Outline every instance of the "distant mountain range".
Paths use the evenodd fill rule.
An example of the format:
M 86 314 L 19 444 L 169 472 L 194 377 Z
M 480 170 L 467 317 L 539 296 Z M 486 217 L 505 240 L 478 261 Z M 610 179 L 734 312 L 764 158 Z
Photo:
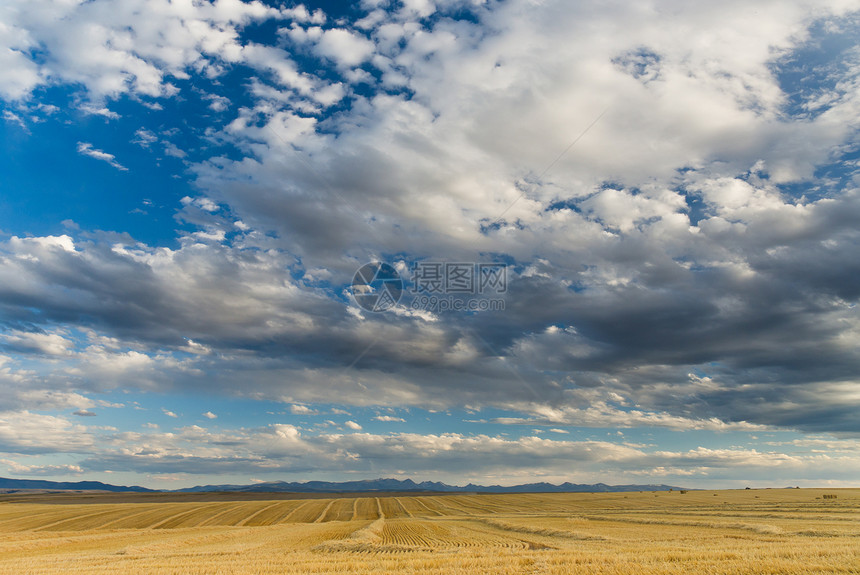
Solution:
M 245 485 L 209 485 L 175 490 L 179 492 L 197 492 L 220 491 L 245 492 L 300 492 L 304 493 L 347 492 L 371 492 L 375 491 L 406 492 L 410 491 L 423 492 L 487 492 L 491 493 L 558 492 L 620 492 L 643 491 L 665 491 L 681 488 L 665 485 L 609 485 L 601 483 L 595 484 L 574 484 L 567 482 L 557 485 L 543 482 L 511 486 L 484 486 L 471 483 L 465 486 L 454 486 L 439 482 L 426 481 L 417 483 L 409 479 L 404 480 L 379 478 L 381 479 L 338 482 L 311 481 L 302 483 L 277 481 Z
M 118 486 L 95 481 L 65 482 L 59 482 L 44 480 L 34 480 L 18 479 L 0 478 L 0 490 L 74 490 L 89 491 L 94 490 L 116 492 L 153 492 L 158 491 L 138 486 Z
M 464 486 L 454 486 L 439 482 L 426 481 L 417 483 L 409 479 L 404 480 L 380 478 L 380 479 L 339 482 L 311 481 L 301 483 L 277 481 L 242 485 L 211 485 L 199 486 L 169 491 L 181 493 L 216 492 L 271 492 L 288 493 L 383 492 L 451 492 L 521 493 L 532 492 L 550 493 L 555 492 L 619 492 L 680 490 L 680 487 L 665 485 L 608 485 L 603 483 L 593 484 L 575 484 L 567 482 L 557 485 L 543 482 L 511 486 L 487 486 L 471 484 Z M 69 482 L 56 482 L 44 480 L 28 480 L 0 478 L 0 490 L 95 490 L 115 492 L 154 492 L 159 491 L 137 486 L 117 486 L 95 481 Z

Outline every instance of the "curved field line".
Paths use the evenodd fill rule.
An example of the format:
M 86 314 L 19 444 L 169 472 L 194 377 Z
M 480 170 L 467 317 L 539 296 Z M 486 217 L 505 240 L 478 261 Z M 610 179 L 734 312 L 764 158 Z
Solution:
M 470 496 L 456 496 L 452 499 L 452 503 L 462 508 L 472 515 L 479 514 L 486 514 L 488 510 L 472 500 Z
M 510 504 L 506 505 L 502 503 L 493 501 L 492 499 L 486 496 L 464 496 L 463 505 L 470 507 L 483 514 L 498 514 L 512 511 Z
M 443 514 L 437 510 L 431 508 L 423 501 L 421 497 L 414 497 L 413 500 L 417 503 L 423 507 L 429 512 L 434 514 L 437 516 L 442 516 Z
M 102 515 L 108 515 L 116 511 L 114 510 L 102 510 L 88 514 L 69 517 L 44 525 L 32 529 L 32 531 L 39 531 L 46 530 L 61 524 L 74 521 Z
M 136 513 L 122 516 L 118 518 L 107 522 L 93 529 L 106 529 L 111 525 L 119 523 L 125 520 L 129 520 L 144 514 L 151 513 L 158 508 L 151 508 L 151 507 Z
M 206 519 L 197 525 L 197 527 L 200 527 L 212 524 L 215 521 L 227 514 L 244 505 L 244 503 L 240 503 L 231 505 L 222 511 Z
M 445 496 L 437 501 L 442 508 L 451 512 L 450 515 L 466 515 L 471 516 L 472 512 L 462 506 L 451 496 Z
M 238 523 L 237 522 L 237 526 L 245 526 L 248 522 L 262 513 L 283 503 L 282 501 L 278 501 L 257 511 L 253 513 Z
M 497 510 L 489 509 L 473 496 L 463 495 L 465 496 L 456 496 L 451 500 L 454 504 L 461 507 L 468 513 L 472 515 L 482 515 L 499 513 Z
M 321 516 L 321 511 L 324 512 L 330 500 L 313 498 L 313 499 L 308 500 L 308 505 L 302 506 L 298 512 L 290 517 L 290 522 L 295 523 L 312 524 Z
M 149 504 L 148 508 L 129 515 L 125 515 L 111 520 L 96 528 L 98 529 L 117 529 L 121 530 L 134 529 L 140 529 L 153 522 L 162 520 L 168 511 L 165 504 Z
M 432 500 L 433 508 L 437 514 L 442 518 L 460 514 L 457 510 L 445 504 L 439 498 L 435 498 Z
M 68 515 L 63 514 L 56 509 L 42 513 L 26 514 L 19 517 L 11 518 L 3 521 L 0 527 L 3 531 L 26 531 L 36 529 L 44 525 L 39 523 L 42 521 L 58 521 L 67 519 Z M 32 526 L 21 526 L 22 523 Z
M 414 550 L 420 548 L 427 548 L 450 547 L 446 540 L 450 538 L 449 529 L 436 523 L 431 524 L 424 521 L 403 519 L 394 521 L 385 525 L 382 534 L 382 545 L 400 547 L 407 550 Z
M 376 500 L 379 517 L 381 519 L 385 519 L 385 515 L 383 511 L 382 506 L 380 499 L 377 497 L 374 499 Z
M 14 513 L 4 513 L 3 519 L 0 519 L 0 528 L 8 524 L 14 524 L 24 519 L 33 520 L 45 516 L 49 518 L 58 516 L 60 512 L 55 506 L 50 506 L 49 508 L 34 512 L 21 511 L 16 509 Z
M 690 521 L 675 521 L 659 519 L 650 519 L 628 518 L 615 515 L 611 517 L 585 515 L 581 516 L 589 520 L 608 521 L 620 523 L 651 525 L 677 526 L 682 527 L 693 527 L 709 529 L 720 529 L 747 530 L 756 532 L 761 534 L 770 535 L 782 534 L 783 530 L 779 527 L 774 525 L 765 525 L 759 524 L 718 522 Z
M 443 509 L 452 512 L 444 515 L 466 515 L 471 516 L 473 513 L 459 505 L 447 496 L 445 496 L 435 500 Z
M 332 507 L 336 500 L 332 499 L 319 515 L 313 522 L 314 523 L 321 523 L 327 514 L 330 508 Z
M 279 524 L 282 520 L 296 509 L 302 502 L 298 500 L 283 500 L 278 502 L 277 506 L 262 510 L 260 515 L 258 515 L 251 521 L 246 522 L 244 526 L 269 526 Z
M 399 524 L 399 529 L 393 529 L 391 535 L 394 541 L 407 546 L 416 547 L 434 547 L 434 541 L 422 537 L 419 525 L 412 523 Z
M 226 514 L 219 513 L 213 524 L 221 526 L 235 526 L 241 521 L 247 518 L 247 516 L 256 511 L 262 509 L 271 505 L 272 501 L 246 501 L 239 505 L 234 507 L 227 511 Z
M 310 504 L 314 500 L 309 500 L 304 502 L 299 505 L 294 509 L 288 513 L 285 517 L 278 521 L 278 524 L 288 522 L 291 517 L 299 511 Z
M 587 535 L 572 531 L 558 529 L 554 529 L 550 527 L 538 527 L 530 525 L 523 525 L 513 524 L 492 519 L 475 519 L 474 521 L 500 531 L 521 534 L 577 540 L 584 541 L 608 541 L 605 537 L 598 535 Z
M 255 502 L 243 502 L 243 504 L 232 508 L 234 512 L 225 515 L 221 513 L 224 508 L 230 502 L 212 502 L 207 505 L 201 506 L 194 512 L 178 519 L 174 519 L 159 528 L 181 528 L 196 527 L 212 518 L 215 514 L 219 517 L 214 524 L 225 526 L 234 526 L 238 522 L 254 511 L 259 507 L 265 506 L 268 502 L 261 503 Z
M 351 521 L 353 521 L 357 520 L 358 510 L 358 504 L 360 500 L 359 498 L 356 498 L 353 503 L 353 512 L 352 516 Z
M 413 518 L 414 516 L 403 504 L 399 497 L 395 497 L 394 499 L 403 511 L 408 517 Z
M 374 498 L 364 497 L 355 499 L 354 510 L 354 515 L 353 520 L 361 520 L 370 519 L 374 520 L 379 518 L 377 507 L 377 505 Z
M 329 521 L 351 521 L 355 510 L 355 501 L 346 498 L 336 499 L 336 503 L 329 512 Z
M 495 498 L 485 495 L 480 497 L 480 504 L 493 513 L 519 513 L 533 509 L 533 503 L 530 505 L 528 501 L 519 500 L 511 494 L 505 494 L 503 498 Z
M 457 525 L 459 533 L 452 530 L 452 534 L 456 535 L 455 544 L 468 547 L 483 546 L 489 546 L 532 549 L 545 549 L 554 547 L 512 535 L 504 530 L 488 529 L 479 521 L 469 519 Z M 501 535 L 497 531 L 502 531 Z
M 200 508 L 199 506 L 188 510 L 172 515 L 145 528 L 146 529 L 157 529 L 172 520 L 177 519 L 198 511 Z

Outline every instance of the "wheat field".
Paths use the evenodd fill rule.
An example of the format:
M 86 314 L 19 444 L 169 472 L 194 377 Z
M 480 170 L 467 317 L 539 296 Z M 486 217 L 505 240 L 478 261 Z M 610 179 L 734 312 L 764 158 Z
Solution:
M 254 574 L 368 574 L 372 573 L 489 574 L 771 574 L 860 573 L 860 490 L 771 489 L 764 490 L 575 494 L 436 495 L 392 494 L 313 497 L 282 494 L 106 495 L 0 495 L 0 573 L 21 574 L 63 573 Z

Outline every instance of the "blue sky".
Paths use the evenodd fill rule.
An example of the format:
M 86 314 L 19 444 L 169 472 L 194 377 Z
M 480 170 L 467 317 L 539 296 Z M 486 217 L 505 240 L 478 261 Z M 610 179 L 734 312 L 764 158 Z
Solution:
M 858 264 L 859 3 L 630 2 L 625 4 L 462 0 L 299 4 L 122 0 L 73 3 L 14 0 L 1 6 L 0 109 L 0 476 L 101 480 L 169 488 L 199 484 L 392 476 L 457 483 L 669 483 L 694 487 L 855 485 L 860 465 L 860 336 Z M 367 262 L 384 262 L 397 271 L 406 288 L 387 301 L 385 278 L 355 278 Z M 503 270 L 505 283 L 469 284 L 463 270 Z M 427 270 L 461 275 L 443 275 L 436 290 Z

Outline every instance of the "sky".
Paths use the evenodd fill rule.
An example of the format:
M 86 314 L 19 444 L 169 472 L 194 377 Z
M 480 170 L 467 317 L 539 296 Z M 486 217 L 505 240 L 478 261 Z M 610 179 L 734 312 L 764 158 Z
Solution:
M 209 484 L 381 478 L 508 485 L 533 482 L 663 483 L 691 487 L 858 485 L 860 458 L 860 0 L 756 1 L 371 0 L 296 4 L 233 0 L 4 0 L 0 10 L 0 476 L 105 482 L 168 489 Z

